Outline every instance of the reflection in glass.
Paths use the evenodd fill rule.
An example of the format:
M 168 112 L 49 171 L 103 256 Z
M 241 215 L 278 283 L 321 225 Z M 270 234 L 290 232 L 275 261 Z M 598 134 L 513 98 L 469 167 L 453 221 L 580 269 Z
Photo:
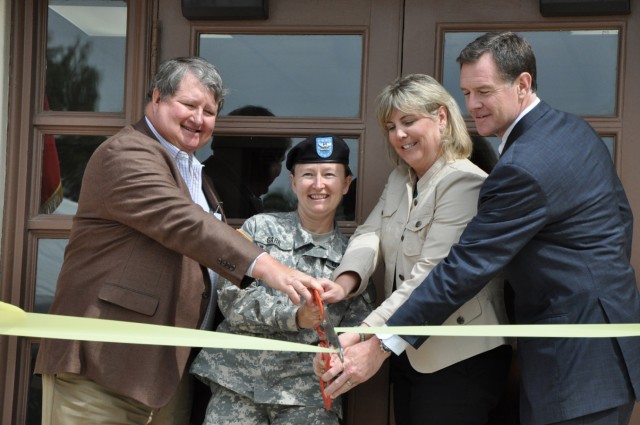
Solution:
M 88 160 L 95 150 L 107 137 L 103 136 L 80 136 L 43 134 L 43 155 L 41 189 L 41 201 L 39 212 L 43 214 L 75 214 L 83 176 Z
M 43 137 L 43 158 L 41 182 L 41 200 L 39 212 L 43 214 L 49 214 L 54 212 L 62 202 L 63 196 L 61 180 L 59 159 L 54 136 L 46 133 Z
M 38 239 L 37 267 L 36 272 L 36 287 L 34 311 L 38 313 L 48 313 L 55 291 L 57 279 L 61 269 L 64 253 L 68 240 L 66 239 Z
M 285 152 L 291 147 L 291 139 L 287 137 L 269 136 L 222 136 L 213 136 L 211 144 L 213 154 L 203 162 L 205 172 L 213 181 L 217 192 L 222 202 L 225 215 L 231 218 L 246 218 L 264 211 L 262 196 L 268 192 L 271 184 L 279 176 L 285 156 Z M 269 110 L 262 107 L 249 105 L 229 112 L 231 116 L 245 115 L 254 116 L 274 116 Z
M 555 108 L 579 115 L 589 115 L 610 116 L 616 114 L 619 30 L 612 30 L 550 31 L 524 31 L 518 33 L 530 42 L 536 55 L 538 90 L 539 97 Z M 462 110 L 466 111 L 465 102 L 459 86 L 460 69 L 456 59 L 465 46 L 483 33 L 479 32 L 446 32 L 445 37 L 443 65 L 443 85 L 456 99 Z
M 47 65 L 46 70 L 46 97 L 52 111 L 64 111 L 122 112 L 124 104 L 124 85 L 127 7 L 125 0 L 95 0 L 91 2 L 83 2 L 63 0 L 50 0 L 48 11 Z
M 360 110 L 363 39 L 361 35 L 335 34 L 313 35 L 221 34 L 202 34 L 200 38 L 198 54 L 213 63 L 219 70 L 225 84 L 231 90 L 225 101 L 225 110 L 229 111 L 248 104 L 257 104 L 265 106 L 277 116 L 328 117 L 359 117 Z

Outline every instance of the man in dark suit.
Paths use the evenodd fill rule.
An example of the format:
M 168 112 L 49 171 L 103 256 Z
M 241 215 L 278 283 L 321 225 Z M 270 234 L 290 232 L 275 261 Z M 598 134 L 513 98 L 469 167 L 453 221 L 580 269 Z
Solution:
M 301 295 L 311 301 L 308 285 L 323 290 L 319 282 L 278 262 L 225 223 L 212 186 L 202 175 L 202 167 L 193 154 L 211 137 L 225 91 L 216 68 L 200 58 L 178 58 L 163 63 L 153 81 L 142 120 L 121 130 L 98 148 L 86 167 L 78 205 L 50 313 L 190 328 L 210 328 L 215 307 L 215 279 L 219 275 L 244 288 L 256 277 L 285 292 L 298 304 Z M 188 366 L 192 354 L 190 348 L 55 340 L 42 340 L 35 372 L 43 375 L 43 424 L 188 424 L 191 407 L 191 395 Z
M 386 323 L 390 326 L 440 324 L 457 308 L 472 297 L 502 268 L 513 289 L 515 320 L 521 324 L 640 323 L 640 300 L 634 271 L 630 264 L 632 217 L 629 204 L 606 147 L 592 128 L 581 118 L 555 110 L 537 98 L 535 57 L 529 44 L 515 33 L 484 34 L 464 48 L 458 59 L 461 66 L 461 85 L 469 111 L 481 136 L 495 135 L 503 139 L 502 156 L 480 190 L 478 211 L 448 255 Z M 628 424 L 636 398 L 640 398 L 640 338 L 518 338 L 518 348 L 521 370 L 521 421 L 522 425 L 555 424 Z M 390 352 L 401 353 L 408 343 L 418 348 L 426 338 L 379 335 L 346 352 L 345 372 L 327 389 L 337 395 L 372 375 Z M 336 366 L 323 376 L 331 378 L 342 367 Z

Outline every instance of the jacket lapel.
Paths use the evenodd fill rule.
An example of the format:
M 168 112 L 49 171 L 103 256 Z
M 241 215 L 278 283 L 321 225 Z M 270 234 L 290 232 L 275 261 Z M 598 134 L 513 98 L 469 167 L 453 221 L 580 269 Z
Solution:
M 213 182 L 209 176 L 203 170 L 202 175 L 202 186 L 205 197 L 211 208 L 213 212 L 218 212 L 221 214 L 223 222 L 226 222 L 226 219 L 223 208 L 223 203 L 217 200 L 220 198 L 215 189 Z
M 133 123 L 133 128 L 138 131 L 151 138 L 155 140 L 157 140 L 155 136 L 151 130 L 148 126 L 145 118 L 143 116 L 143 118 L 134 124 Z
M 521 119 L 514 127 L 508 137 L 502 152 L 501 157 L 505 153 L 510 146 L 526 131 L 530 128 L 550 109 L 549 105 L 542 101 L 540 103 L 524 116 Z

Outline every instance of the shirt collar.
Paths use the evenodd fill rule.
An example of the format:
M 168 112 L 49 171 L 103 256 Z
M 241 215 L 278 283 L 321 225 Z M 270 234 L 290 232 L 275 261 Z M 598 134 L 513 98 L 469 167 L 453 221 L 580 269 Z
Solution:
M 501 154 L 508 138 L 511 132 L 517 123 L 540 102 L 540 98 L 536 97 L 532 103 L 524 109 L 514 121 L 508 128 L 503 135 L 501 139 L 501 143 L 499 147 L 499 153 Z
M 189 165 L 194 164 L 202 166 L 201 164 L 194 155 L 181 150 L 174 145 L 169 142 L 159 134 L 152 124 L 149 119 L 145 115 L 145 119 L 147 124 L 154 135 L 160 143 L 160 144 L 166 148 L 174 159 L 178 160 L 180 157 L 189 159 Z

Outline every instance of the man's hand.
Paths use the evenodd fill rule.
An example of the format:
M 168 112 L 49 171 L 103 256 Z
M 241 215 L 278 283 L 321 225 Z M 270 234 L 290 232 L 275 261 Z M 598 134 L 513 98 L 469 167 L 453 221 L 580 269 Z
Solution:
M 288 267 L 279 262 L 268 254 L 266 255 L 261 255 L 257 260 L 252 273 L 254 278 L 259 279 L 266 283 L 269 287 L 284 292 L 296 305 L 300 304 L 301 296 L 309 303 L 314 304 L 312 292 L 307 288 L 317 289 L 322 295 L 324 291 L 323 288 L 316 279 L 309 276 L 304 273 Z
M 331 368 L 327 371 L 324 370 L 324 362 L 318 361 L 319 355 L 317 355 L 313 362 L 314 372 L 326 382 L 336 378 L 330 385 L 325 388 L 325 394 L 334 399 L 350 390 L 361 383 L 366 381 L 372 377 L 380 369 L 385 359 L 391 355 L 380 350 L 380 342 L 378 338 L 374 336 L 365 341 L 352 345 L 344 349 L 344 364 L 337 360 L 337 356 L 332 355 Z
M 340 346 L 344 349 L 360 342 L 360 335 L 356 333 L 343 333 L 338 336 Z M 326 372 L 325 368 L 325 364 L 322 353 L 317 353 L 314 358 L 313 363 L 313 368 L 316 375 L 320 377 Z M 338 364 L 343 365 L 336 354 L 332 355 L 331 364 L 333 365 Z M 368 326 L 364 324 L 360 326 Z

